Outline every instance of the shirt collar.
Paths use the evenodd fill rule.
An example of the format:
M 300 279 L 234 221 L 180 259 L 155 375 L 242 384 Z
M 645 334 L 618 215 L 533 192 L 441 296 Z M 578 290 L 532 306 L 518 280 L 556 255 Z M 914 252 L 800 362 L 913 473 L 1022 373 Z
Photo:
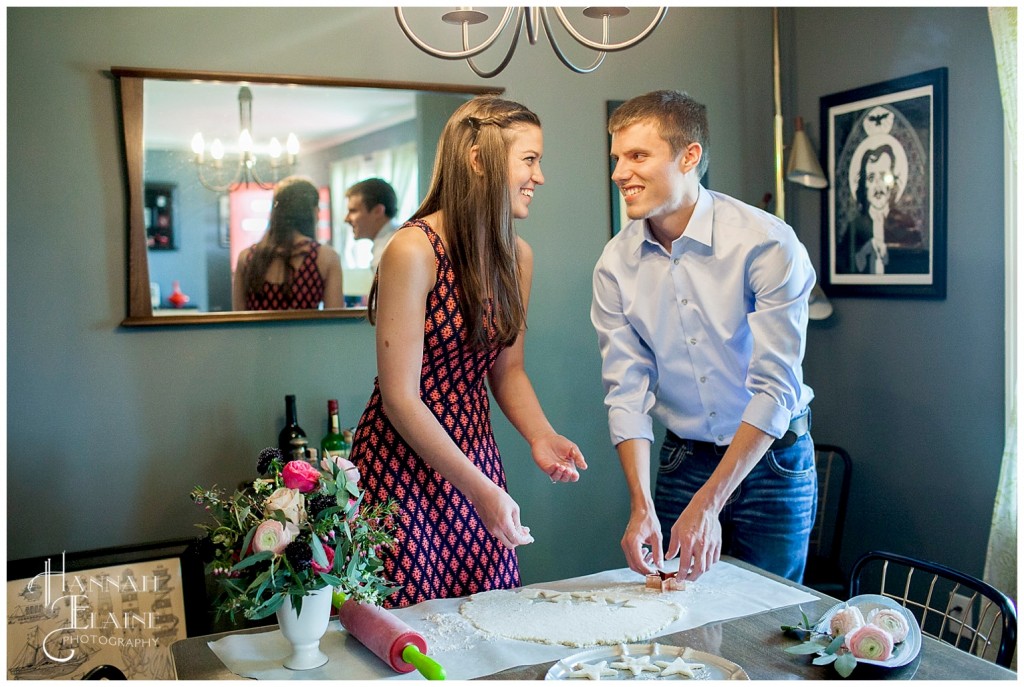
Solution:
M 712 234 L 714 211 L 714 202 L 712 196 L 703 186 L 698 185 L 698 198 L 684 234 L 673 243 L 673 254 L 677 251 L 679 246 L 683 245 L 683 240 L 687 239 L 695 241 L 709 247 L 712 245 Z M 637 221 L 638 228 L 634 239 L 633 252 L 639 252 L 646 243 L 653 249 L 661 249 L 661 246 L 651 234 L 646 220 Z

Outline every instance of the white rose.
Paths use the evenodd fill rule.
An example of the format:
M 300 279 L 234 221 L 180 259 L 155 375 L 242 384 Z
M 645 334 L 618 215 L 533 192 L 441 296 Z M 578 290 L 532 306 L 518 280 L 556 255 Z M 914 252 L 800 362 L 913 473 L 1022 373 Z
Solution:
M 282 487 L 272 493 L 264 503 L 264 513 L 269 516 L 273 515 L 274 511 L 281 510 L 289 521 L 300 526 L 306 519 L 306 514 L 304 508 L 304 500 L 299 490 Z

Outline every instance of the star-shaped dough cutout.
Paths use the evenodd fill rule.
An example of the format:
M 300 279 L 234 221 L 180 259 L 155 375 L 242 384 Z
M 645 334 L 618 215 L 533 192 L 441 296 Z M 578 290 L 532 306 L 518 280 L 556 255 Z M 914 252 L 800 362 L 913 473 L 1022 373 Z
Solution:
M 617 675 L 617 671 L 607 667 L 607 661 L 601 661 L 595 664 L 577 663 L 578 669 L 569 673 L 569 678 L 585 678 L 593 680 L 600 680 L 602 676 L 613 676 Z
M 705 668 L 705 665 L 700 663 L 688 663 L 681 657 L 677 657 L 674 661 L 670 662 L 664 661 L 656 661 L 656 665 L 663 669 L 660 674 L 661 676 L 678 675 L 691 678 L 696 676 L 694 671 Z
M 611 667 L 617 669 L 630 671 L 634 677 L 638 676 L 645 671 L 659 672 L 659 668 L 651 663 L 651 656 L 646 656 L 634 657 L 623 655 L 620 661 L 611 663 Z

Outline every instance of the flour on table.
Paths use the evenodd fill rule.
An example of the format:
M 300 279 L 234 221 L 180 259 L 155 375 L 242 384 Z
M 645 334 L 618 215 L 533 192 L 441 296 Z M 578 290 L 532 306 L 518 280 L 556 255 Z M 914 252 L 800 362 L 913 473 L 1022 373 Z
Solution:
M 681 606 L 659 594 L 629 594 L 613 589 L 571 593 L 531 588 L 511 590 L 494 590 L 472 595 L 460 608 L 460 613 L 481 631 L 505 638 L 541 643 L 580 646 L 624 643 L 648 639 L 679 618 L 683 610 Z
M 450 651 L 472 649 L 481 635 L 471 623 L 457 613 L 434 613 L 423 618 L 430 624 L 423 628 L 423 633 L 430 650 L 435 653 Z

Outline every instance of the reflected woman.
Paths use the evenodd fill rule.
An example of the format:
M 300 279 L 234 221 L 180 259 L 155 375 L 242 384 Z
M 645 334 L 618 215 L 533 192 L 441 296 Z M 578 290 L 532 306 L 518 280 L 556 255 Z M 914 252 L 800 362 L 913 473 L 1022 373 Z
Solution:
M 344 306 L 341 262 L 339 255 L 332 247 L 318 243 L 315 239 L 319 210 L 319 191 L 307 177 L 291 176 L 278 183 L 275 189 L 268 229 L 260 241 L 240 252 L 233 280 L 232 295 L 233 310 L 273 310 L 318 309 L 322 303 L 324 308 L 340 308 Z

